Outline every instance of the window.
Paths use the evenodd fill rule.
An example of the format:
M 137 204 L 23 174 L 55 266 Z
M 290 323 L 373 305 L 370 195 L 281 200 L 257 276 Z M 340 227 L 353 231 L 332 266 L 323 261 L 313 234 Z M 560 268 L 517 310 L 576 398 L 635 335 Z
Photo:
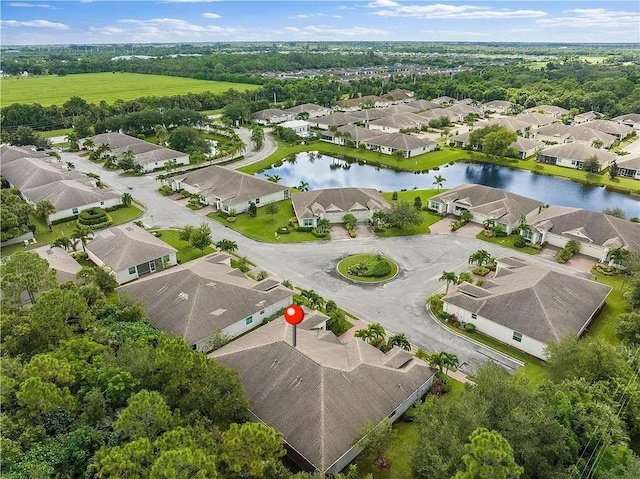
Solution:
M 256 206 L 257 205 L 260 204 L 260 198 L 257 198 L 255 201 Z
M 312 219 L 304 219 L 303 222 L 303 226 L 306 227 L 313 227 L 314 225 L 314 220 Z
M 78 208 L 73 208 L 72 210 L 72 214 L 76 215 L 77 214 L 79 213 Z
M 284 193 L 284 198 L 287 199 L 289 198 L 290 192 L 289 190 L 285 190 Z
M 136 274 L 136 268 L 137 267 L 133 266 L 131 267 L 130 267 L 128 271 L 130 275 Z
M 104 201 L 101 201 L 100 204 L 102 207 L 104 205 Z
M 261 310 L 259 314 L 262 315 L 265 313 L 265 310 Z
M 477 314 L 473 313 L 472 313 L 471 317 L 473 318 L 471 319 L 477 319 Z
M 250 316 L 245 319 L 245 323 L 246 325 L 250 325 L 253 321 L 253 320 L 252 316 Z
M 165 263 L 170 261 L 170 257 L 169 255 L 165 255 L 164 257 L 163 255 L 162 261 L 165 262 Z
M 523 341 L 522 340 L 522 333 L 521 333 L 514 331 L 513 336 L 513 340 L 519 342 Z

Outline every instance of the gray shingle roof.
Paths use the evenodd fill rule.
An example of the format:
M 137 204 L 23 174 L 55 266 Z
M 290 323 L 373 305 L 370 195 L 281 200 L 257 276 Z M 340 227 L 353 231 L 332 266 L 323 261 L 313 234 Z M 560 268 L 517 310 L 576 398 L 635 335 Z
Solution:
M 76 274 L 81 270 L 81 266 L 68 252 L 61 248 L 56 247 L 52 247 L 48 249 L 39 248 L 35 250 L 37 254 L 48 261 L 50 267 L 56 271 L 56 278 L 59 283 L 76 280 Z
M 616 164 L 621 168 L 631 169 L 636 170 L 640 170 L 640 152 L 635 154 L 621 156 L 620 155 L 616 161 Z
M 87 182 L 96 181 L 76 171 L 71 171 L 63 169 L 61 165 L 52 163 L 44 159 L 24 157 L 13 161 L 9 163 L 2 165 L 2 176 L 12 185 L 20 190 L 31 188 L 38 187 L 62 180 L 77 180 L 83 182 Z
M 598 149 L 582 143 L 570 143 L 557 145 L 546 148 L 541 151 L 542 155 L 550 157 L 571 159 L 581 161 L 583 161 L 595 155 L 601 164 L 606 165 L 612 160 L 618 157 L 616 154 L 602 149 Z
M 542 342 L 555 342 L 572 334 L 579 334 L 587 324 L 612 289 L 608 286 L 585 279 L 551 270 L 524 262 L 523 266 L 509 265 L 505 268 L 499 267 L 495 277 L 481 288 L 476 286 L 477 291 L 464 290 L 467 285 L 455 289 L 442 299 L 446 302 L 455 305 Z
M 556 122 L 556 118 L 552 115 L 537 113 L 522 113 L 514 117 L 518 120 L 526 123 L 530 125 L 541 126 L 548 125 Z
M 519 152 L 524 152 L 529 150 L 533 148 L 541 148 L 545 146 L 543 142 L 527 138 L 519 137 L 509 146 Z
M 540 128 L 537 133 L 546 136 L 571 137 L 581 141 L 592 141 L 596 139 L 599 139 L 603 141 L 606 146 L 612 143 L 617 139 L 612 135 L 610 135 L 601 131 L 582 126 L 572 126 L 561 124 L 553 124 Z
M 390 210 L 390 206 L 378 191 L 374 189 L 360 188 L 333 188 L 297 193 L 292 196 L 293 205 L 295 213 L 298 218 L 312 218 L 317 214 L 328 212 L 344 212 L 345 215 L 350 212 L 367 210 L 372 211 L 386 211 Z
M 606 120 L 594 120 L 583 123 L 583 126 L 604 132 L 613 135 L 619 136 L 623 138 L 630 134 L 634 131 L 631 127 L 614 121 Z
M 409 151 L 415 149 L 435 144 L 435 142 L 429 139 L 423 139 L 401 133 L 385 133 L 372 138 L 367 141 L 370 144 Z
M 329 115 L 321 117 L 315 118 L 311 122 L 313 123 L 331 126 L 339 126 L 362 122 L 363 120 L 351 114 L 343 113 L 334 113 Z
M 216 331 L 221 330 L 270 306 L 292 296 L 292 291 L 281 286 L 265 291 L 254 289 L 255 281 L 246 277 L 238 270 L 218 262 L 217 254 L 178 266 L 119 287 L 118 292 L 132 295 L 142 301 L 148 316 L 154 326 L 166 332 L 183 336 L 191 345 L 209 336 Z
M 411 106 L 418 109 L 419 111 L 423 111 L 430 110 L 435 108 L 439 108 L 439 104 L 433 102 L 428 100 L 420 99 L 422 100 L 417 100 L 411 103 Z
M 514 105 L 513 104 L 513 103 L 509 101 L 501 100 L 494 100 L 488 102 L 484 104 L 485 107 L 489 109 L 494 108 L 502 108 L 506 109 Z
M 86 249 L 95 255 L 114 271 L 119 271 L 142 263 L 151 261 L 178 251 L 138 226 L 121 226 L 111 228 L 108 235 L 97 237 L 86 245 Z
M 369 121 L 381 119 L 391 115 L 392 113 L 386 110 L 388 108 L 370 108 L 367 109 L 349 113 L 350 116 L 359 120 L 359 122 Z
M 185 174 L 176 178 L 187 184 L 198 188 L 201 194 L 205 196 L 215 196 L 225 201 L 229 201 L 233 204 L 247 202 L 266 195 L 287 190 L 288 187 L 243 173 L 233 170 L 218 166 L 211 166 Z
M 497 124 L 515 132 L 522 131 L 531 127 L 531 124 L 513 117 L 504 117 L 502 118 L 493 119 L 481 126 L 486 126 L 490 125 Z
M 553 105 L 540 105 L 524 110 L 524 112 L 529 113 L 536 113 L 541 111 L 546 114 L 559 115 L 570 113 L 567 109 Z
M 58 212 L 59 211 L 70 209 L 113 199 L 120 198 L 123 194 L 111 188 L 98 188 L 87 182 L 83 183 L 76 180 L 60 180 L 37 187 L 31 188 L 24 188 L 20 191 L 32 201 L 36 203 L 41 200 L 46 199 L 50 200 Z
M 453 201 L 467 205 L 468 209 L 473 212 L 491 216 L 498 220 L 507 224 L 511 224 L 519 220 L 522 215 L 526 215 L 542 206 L 542 202 L 506 191 L 481 185 L 471 184 L 464 184 L 434 196 L 429 201 Z
M 105 144 L 109 146 L 112 150 L 129 146 L 140 143 L 149 143 L 144 140 L 120 133 L 104 133 L 96 135 L 92 138 L 96 147 L 100 146 L 101 144 Z
M 377 422 L 385 418 L 434 375 L 434 371 L 418 360 L 401 354 L 398 358 L 395 351 L 386 355 L 379 350 L 358 339 L 342 345 L 331 332 L 297 330 L 297 349 L 290 346 L 292 330 L 283 320 L 279 319 L 253 331 L 212 353 L 217 360 L 238 371 L 246 391 L 253 404 L 252 411 L 260 420 L 283 433 L 285 441 L 321 471 L 326 471 L 350 448 L 367 421 Z
M 261 120 L 267 120 L 274 117 L 288 116 L 288 113 L 285 111 L 280 109 L 270 108 L 271 109 L 266 109 L 255 112 L 252 116 L 256 119 Z
M 640 224 L 618 218 L 599 212 L 576 208 L 557 206 L 551 206 L 531 220 L 531 227 L 549 231 L 557 234 L 603 246 L 618 247 L 623 247 L 631 251 L 640 252 Z
M 8 145 L 0 145 L 0 164 L 4 165 L 15 160 L 28 157 L 33 158 L 43 158 L 48 156 L 45 152 L 39 151 L 34 151 L 19 147 Z
M 304 112 L 309 113 L 325 109 L 326 108 L 316 104 L 308 103 L 298 105 L 285 110 L 283 110 L 287 113 L 294 114 L 298 114 Z

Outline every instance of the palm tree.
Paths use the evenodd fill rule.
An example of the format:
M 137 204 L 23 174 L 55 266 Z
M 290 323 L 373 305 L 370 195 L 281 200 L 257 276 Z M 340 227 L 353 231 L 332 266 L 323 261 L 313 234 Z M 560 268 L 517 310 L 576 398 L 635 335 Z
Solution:
M 36 214 L 42 218 L 47 224 L 49 228 L 49 231 L 52 231 L 52 226 L 50 221 L 49 216 L 57 211 L 56 208 L 50 200 L 44 199 L 37 202 L 35 209 Z
M 317 221 L 317 225 L 316 228 L 319 233 L 327 233 L 331 230 L 331 225 L 330 221 L 326 218 L 322 218 Z
M 444 374 L 443 368 L 444 368 L 446 360 L 446 352 L 435 352 L 428 357 L 428 363 L 431 368 L 438 368 L 441 375 Z
M 459 215 L 460 220 L 464 221 L 466 223 L 470 221 L 473 217 L 473 214 L 467 210 L 462 210 Z
M 411 345 L 408 340 L 404 333 L 400 333 L 390 337 L 387 343 L 386 349 L 389 350 L 396 346 L 408 351 L 412 350 L 411 349 Z
M 91 138 L 86 138 L 83 142 L 83 148 L 89 151 L 92 151 L 95 146 L 95 143 L 93 139 Z
M 443 365 L 445 368 L 445 374 L 447 374 L 450 368 L 451 369 L 457 369 L 457 368 L 459 364 L 458 356 L 453 353 L 449 353 L 445 352 L 443 353 L 444 357 L 444 360 Z
M 72 233 L 71 237 L 74 241 L 73 246 L 75 252 L 78 242 L 82 244 L 83 251 L 87 252 L 85 247 L 88 241 L 93 238 L 93 233 L 91 229 L 87 226 L 83 225 L 78 225 Z
M 251 132 L 251 140 L 255 145 L 255 149 L 259 151 L 262 147 L 264 142 L 264 131 L 260 126 L 256 125 L 252 127 Z
M 274 183 L 278 183 L 282 178 L 280 175 L 274 174 L 276 175 L 269 175 L 267 176 L 267 180 L 270 181 Z
M 483 220 L 483 225 L 484 229 L 488 231 L 492 231 L 495 227 L 496 223 L 495 219 L 491 218 L 489 218 L 484 221 Z
M 519 220 L 518 227 L 522 236 L 525 232 L 529 231 L 530 228 L 525 215 L 521 215 Z
M 309 185 L 307 182 L 303 181 L 301 181 L 298 187 L 298 190 L 302 192 L 307 191 L 309 191 Z
M 126 207 L 127 207 L 131 206 L 132 202 L 132 195 L 129 193 L 124 193 L 122 196 L 121 200 L 123 205 Z
M 320 295 L 313 290 L 301 290 L 301 296 L 306 298 L 308 306 L 313 309 L 320 310 L 323 308 L 325 301 Z
M 438 281 L 442 281 L 446 282 L 446 290 L 445 295 L 446 293 L 447 295 L 450 284 L 458 282 L 457 281 L 457 277 L 455 273 L 456 272 L 450 272 L 444 271 Z
M 169 134 L 167 128 L 163 125 L 156 125 L 154 128 L 156 136 L 159 142 L 160 146 L 164 146 L 169 136 Z
M 381 345 L 384 341 L 385 336 L 386 332 L 383 326 L 378 323 L 371 323 L 368 327 L 358 331 L 354 335 L 354 336 L 364 340 L 370 344 L 377 347 Z
M 52 246 L 62 248 L 67 251 L 68 249 L 73 247 L 73 243 L 70 238 L 69 238 L 65 236 L 62 236 L 53 241 Z
M 226 239 L 222 239 L 216 243 L 216 248 L 222 251 L 226 252 L 231 253 L 235 252 L 238 248 L 238 246 L 236 242 L 231 240 Z
M 608 252 L 607 257 L 610 263 L 615 266 L 620 266 L 623 259 L 627 257 L 630 252 L 622 247 L 617 247 L 619 248 L 612 249 Z
M 471 254 L 468 260 L 469 264 L 476 264 L 481 267 L 485 264 L 490 263 L 492 258 L 490 254 L 485 250 L 478 250 Z
M 434 178 L 433 184 L 437 186 L 438 190 L 438 192 L 443 185 L 443 183 L 447 180 L 441 175 L 436 175 Z

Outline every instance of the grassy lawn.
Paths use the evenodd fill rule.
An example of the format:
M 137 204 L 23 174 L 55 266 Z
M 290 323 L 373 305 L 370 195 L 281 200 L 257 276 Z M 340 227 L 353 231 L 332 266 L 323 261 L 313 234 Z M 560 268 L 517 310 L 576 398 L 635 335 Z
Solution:
M 248 214 L 244 213 L 238 214 L 235 222 L 227 222 L 226 218 L 217 213 L 209 213 L 208 217 L 248 237 L 259 241 L 273 243 L 291 243 L 320 240 L 310 233 L 291 231 L 290 234 L 281 234 L 276 239 L 276 230 L 280 227 L 287 226 L 290 218 L 294 216 L 291 198 L 277 202 L 279 209 L 275 215 L 268 215 L 263 208 L 258 208 L 257 216 L 252 218 Z
M 75 74 L 63 76 L 49 76 L 11 77 L 0 80 L 0 87 L 2 91 L 2 107 L 15 103 L 39 103 L 44 106 L 61 105 L 74 95 L 82 98 L 91 103 L 97 103 L 102 100 L 113 102 L 118 99 L 129 100 L 145 96 L 168 96 L 209 91 L 216 93 L 224 92 L 232 88 L 241 91 L 258 89 L 259 85 L 201 80 L 168 76 L 130 73 L 92 73 L 88 74 Z
M 182 264 L 192 260 L 215 252 L 214 248 L 210 246 L 206 248 L 203 253 L 201 251 L 192 247 L 188 242 L 180 240 L 178 234 L 180 233 L 176 230 L 158 230 L 161 240 L 178 250 L 177 255 L 177 259 L 180 264 Z
M 56 239 L 62 236 L 70 237 L 77 224 L 77 220 L 73 220 L 63 223 L 53 225 L 51 233 L 46 222 L 36 215 L 30 214 L 30 222 L 36 226 L 36 231 L 35 235 L 37 242 L 36 244 L 30 244 L 27 250 L 35 248 L 44 244 L 50 244 Z M 138 217 L 142 214 L 142 210 L 132 205 L 126 208 L 122 208 L 108 213 L 113 218 L 113 225 L 126 223 Z M 25 250 L 23 243 L 2 248 L 2 254 L 6 255 Z
M 403 236 L 418 234 L 425 234 L 430 233 L 429 227 L 442 219 L 441 217 L 426 211 L 421 211 L 424 220 L 422 224 L 417 227 L 404 230 L 394 228 L 390 228 L 382 232 L 376 232 L 375 234 L 380 237 Z M 422 202 L 423 207 L 428 206 L 428 199 L 440 192 L 435 189 L 428 189 L 426 190 L 418 190 L 402 191 L 398 192 L 398 201 L 404 200 L 413 204 L 416 197 L 420 197 Z M 390 204 L 394 203 L 392 192 L 386 192 L 381 194 Z
M 42 137 L 46 138 L 50 138 L 60 136 L 66 136 L 74 130 L 71 128 L 62 128 L 64 129 L 60 129 L 38 132 L 36 132 L 42 136 Z
M 519 251 L 532 255 L 538 254 L 540 250 L 527 246 L 519 248 L 514 245 L 514 242 L 518 235 L 511 235 L 504 237 L 494 237 L 490 238 L 485 236 L 481 233 L 476 235 L 477 239 L 491 243 L 499 245 Z
M 629 306 L 627 301 L 623 298 L 623 293 L 629 290 L 630 282 L 628 277 L 624 283 L 624 290 L 621 289 L 624 277 L 622 275 L 608 276 L 602 274 L 593 269 L 592 271 L 593 279 L 598 282 L 612 287 L 613 288 L 606 301 L 605 306 L 599 316 L 589 328 L 589 334 L 618 345 L 619 341 L 615 334 L 615 326 L 619 315 L 628 311 Z
M 374 277 L 356 276 L 349 274 L 348 269 L 357 263 L 375 261 L 375 256 L 368 254 L 363 254 L 359 255 L 354 255 L 346 257 L 339 262 L 337 267 L 340 274 L 344 277 L 355 282 L 374 283 L 382 282 L 394 277 L 398 273 L 398 268 L 397 264 L 388 258 L 383 258 L 391 265 L 391 270 L 389 274 L 383 277 Z

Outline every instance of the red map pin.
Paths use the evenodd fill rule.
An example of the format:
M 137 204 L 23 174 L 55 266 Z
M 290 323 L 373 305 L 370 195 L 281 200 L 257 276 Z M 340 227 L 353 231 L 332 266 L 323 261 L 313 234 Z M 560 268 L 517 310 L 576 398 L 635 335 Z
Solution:
M 285 321 L 290 324 L 295 326 L 303 321 L 305 314 L 302 308 L 298 305 L 294 304 L 286 308 L 284 315 Z

